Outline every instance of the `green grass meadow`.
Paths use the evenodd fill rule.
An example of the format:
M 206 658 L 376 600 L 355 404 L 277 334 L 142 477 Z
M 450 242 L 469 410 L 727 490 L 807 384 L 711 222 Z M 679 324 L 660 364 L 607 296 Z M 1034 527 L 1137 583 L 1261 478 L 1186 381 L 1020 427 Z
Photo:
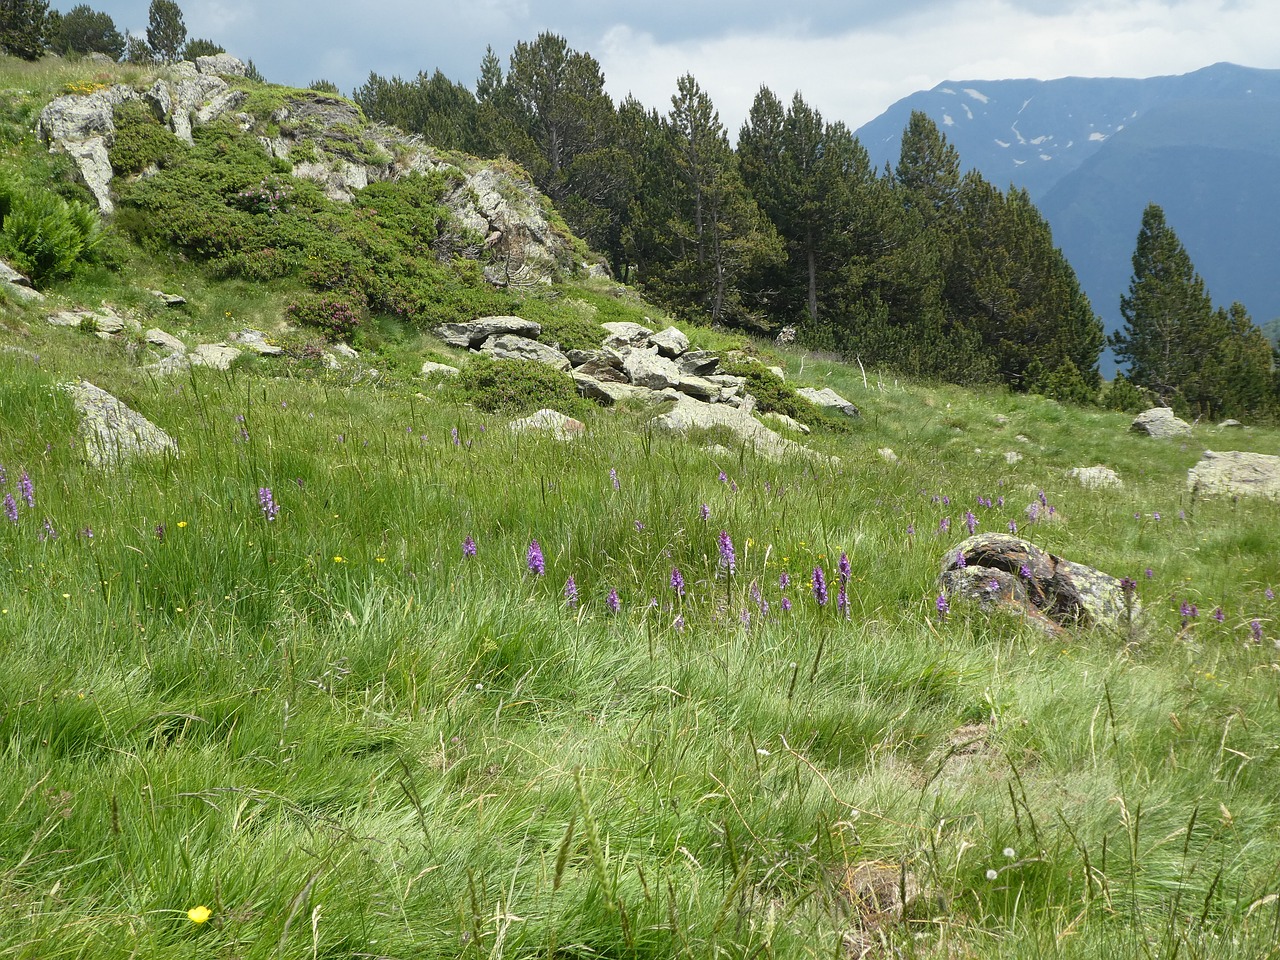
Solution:
M 159 380 L 142 376 L 85 333 L 26 329 L 40 360 L 0 351 L 0 459 L 18 521 L 0 515 L 0 957 L 1124 957 L 1274 957 L 1280 940 L 1280 661 L 1278 505 L 1187 498 L 1184 473 L 1205 447 L 1280 452 L 1280 433 L 1199 426 L 1186 444 L 1128 436 L 1126 417 L 997 392 L 913 384 L 796 354 L 783 357 L 791 377 L 837 388 L 864 411 L 854 430 L 809 438 L 839 463 L 769 462 L 742 448 L 725 455 L 651 431 L 638 411 L 600 411 L 573 443 L 507 431 L 504 418 L 444 400 L 430 385 L 377 387 L 265 376 L 257 365 Z M 1143 611 L 1132 631 L 1046 635 L 1010 616 L 935 607 L 942 556 L 965 535 L 966 510 L 982 530 L 1018 531 L 1056 554 L 1137 580 Z M 80 370 L 176 436 L 182 453 L 102 474 L 87 467 L 70 400 L 55 384 Z M 922 891 L 904 916 L 866 901 L 850 878 L 859 868 L 883 870 Z M 1064 471 L 1102 461 L 1121 472 L 1125 489 L 1085 492 Z M 849 556 L 848 609 L 837 609 L 839 555 Z M 824 569 L 831 602 L 819 607 L 811 590 L 814 566 Z M 1042 491 L 1053 518 L 1026 522 Z M 735 546 L 731 575 L 720 557 L 722 531 Z M 527 565 L 533 540 L 546 557 L 542 576 Z M 261 490 L 280 507 L 268 521 Z

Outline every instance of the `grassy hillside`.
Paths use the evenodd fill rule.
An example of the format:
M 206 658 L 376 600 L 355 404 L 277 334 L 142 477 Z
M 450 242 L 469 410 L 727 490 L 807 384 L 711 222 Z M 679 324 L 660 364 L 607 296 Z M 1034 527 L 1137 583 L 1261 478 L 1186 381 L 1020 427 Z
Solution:
M 16 518 L 0 514 L 0 957 L 1213 957 L 1274 957 L 1280 920 L 1279 694 L 1280 505 L 1187 498 L 1185 475 L 1205 447 L 1280 453 L 1280 432 L 1198 426 L 1183 444 L 1128 435 L 1128 417 L 1023 396 L 910 383 L 811 356 L 746 344 L 785 367 L 789 382 L 834 387 L 863 411 L 852 430 L 819 427 L 805 442 L 839 460 L 775 463 L 650 431 L 642 408 L 585 411 L 587 434 L 570 443 L 506 430 L 507 420 L 414 375 L 422 360 L 456 355 L 413 324 L 371 316 L 357 362 L 329 372 L 277 326 L 296 279 L 254 283 L 116 236 L 112 258 L 49 285 L 47 305 L 0 304 L 0 357 L 0 465 Z M 1143 613 L 1131 630 L 1046 634 L 1013 616 L 937 606 L 940 563 L 964 536 L 967 512 L 981 531 L 1011 529 L 1064 557 L 1136 580 Z M 164 379 L 146 372 L 142 339 L 49 326 L 46 312 L 108 300 L 139 320 L 206 342 L 246 324 L 275 332 L 292 352 Z M 104 475 L 88 466 L 65 381 L 82 375 L 174 435 L 182 452 Z M 569 280 L 519 305 L 571 330 L 605 319 L 663 318 L 606 282 Z M 1087 492 L 1064 471 L 1101 462 L 1121 473 L 1123 489 Z M 835 603 L 840 555 L 849 561 L 848 609 Z M 162 308 L 147 287 L 184 292 L 185 308 Z M 832 583 L 830 603 L 814 598 L 815 567 Z M 710 331 L 690 331 L 705 346 L 727 345 Z

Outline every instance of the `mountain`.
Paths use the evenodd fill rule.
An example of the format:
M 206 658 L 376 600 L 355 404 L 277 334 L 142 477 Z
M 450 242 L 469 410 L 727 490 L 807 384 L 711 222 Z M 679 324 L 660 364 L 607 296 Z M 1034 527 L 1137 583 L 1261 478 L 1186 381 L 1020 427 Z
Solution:
M 1280 105 L 1280 72 L 1219 63 L 1185 75 L 1141 79 L 1076 77 L 1050 80 L 949 81 L 901 100 L 856 132 L 876 165 L 896 164 L 902 132 L 913 110 L 928 114 L 960 152 L 962 163 L 1001 187 L 1012 184 L 1026 189 L 1051 223 L 1056 238 L 1109 330 L 1119 326 L 1119 300 L 1131 275 L 1130 259 L 1145 204 L 1157 202 L 1187 248 L 1217 304 L 1241 300 L 1260 324 L 1280 315 L 1280 279 L 1272 265 L 1280 245 Z

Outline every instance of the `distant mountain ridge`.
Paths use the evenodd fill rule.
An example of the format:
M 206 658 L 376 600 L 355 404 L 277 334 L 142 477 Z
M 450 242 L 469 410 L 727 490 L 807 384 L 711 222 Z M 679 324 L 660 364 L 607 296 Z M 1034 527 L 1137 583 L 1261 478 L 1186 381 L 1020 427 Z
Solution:
M 926 112 L 958 149 L 964 169 L 977 169 L 994 185 L 1024 187 L 1052 225 L 1055 237 L 1109 330 L 1119 326 L 1119 297 L 1126 290 L 1142 210 L 1148 202 L 1158 203 L 1187 248 L 1217 304 L 1242 301 L 1260 325 L 1280 315 L 1280 273 L 1274 266 L 1280 247 L 1280 72 L 1220 63 L 1183 75 L 1141 79 L 1096 78 L 948 81 L 904 98 L 856 132 L 876 165 L 896 164 L 902 132 L 913 110 Z

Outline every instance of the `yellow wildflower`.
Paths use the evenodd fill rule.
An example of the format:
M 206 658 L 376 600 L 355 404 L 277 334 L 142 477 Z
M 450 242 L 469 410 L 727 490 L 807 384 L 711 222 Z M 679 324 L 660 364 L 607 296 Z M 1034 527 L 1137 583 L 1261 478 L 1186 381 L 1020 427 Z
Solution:
M 339 555 L 335 555 L 333 558 L 333 563 L 344 563 L 346 562 L 345 558 Z
M 178 528 L 184 528 L 188 526 L 187 521 L 180 521 L 176 524 Z
M 188 910 L 187 915 L 192 922 L 198 925 L 206 922 L 211 918 L 211 913 L 210 909 L 203 905 L 199 905 Z

